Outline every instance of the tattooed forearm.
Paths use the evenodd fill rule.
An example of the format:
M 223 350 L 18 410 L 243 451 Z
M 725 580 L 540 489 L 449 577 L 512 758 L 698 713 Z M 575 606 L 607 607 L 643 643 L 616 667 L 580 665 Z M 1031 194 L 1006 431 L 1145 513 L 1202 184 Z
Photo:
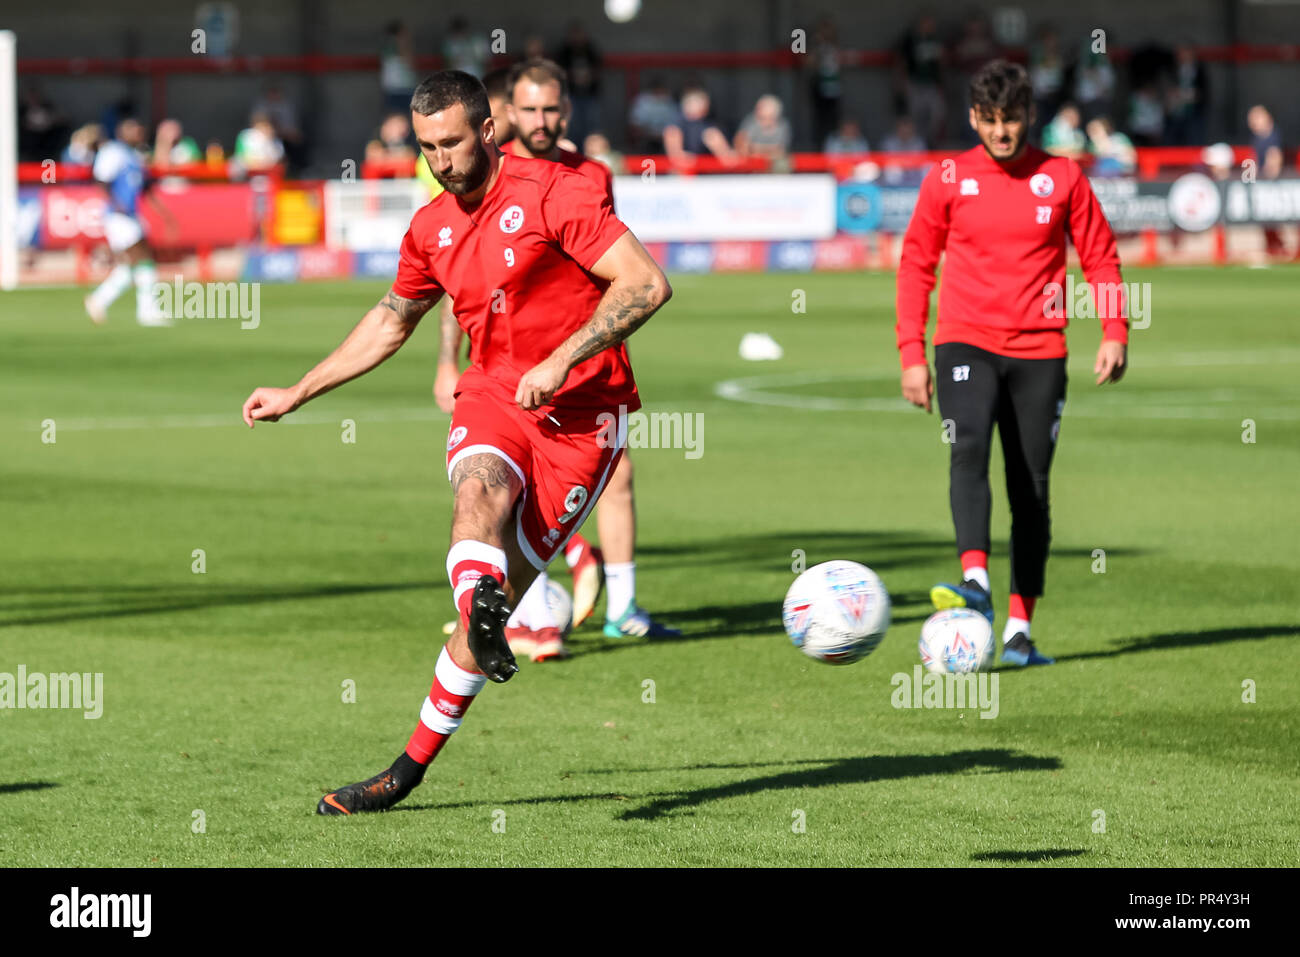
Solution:
M 417 300 L 404 298 L 397 295 L 390 289 L 379 305 L 389 310 L 400 318 L 403 322 L 414 324 L 430 309 L 436 300 L 431 298 Z
M 568 339 L 561 349 L 568 354 L 571 367 L 624 340 L 646 322 L 665 300 L 655 283 L 648 283 L 634 287 L 612 285 L 606 292 L 591 319 Z
M 503 459 L 491 453 L 481 453 L 467 456 L 455 465 L 451 477 L 453 493 L 458 492 L 462 484 L 468 480 L 478 480 L 489 491 L 497 488 L 510 489 L 513 484 L 519 484 L 518 478 Z

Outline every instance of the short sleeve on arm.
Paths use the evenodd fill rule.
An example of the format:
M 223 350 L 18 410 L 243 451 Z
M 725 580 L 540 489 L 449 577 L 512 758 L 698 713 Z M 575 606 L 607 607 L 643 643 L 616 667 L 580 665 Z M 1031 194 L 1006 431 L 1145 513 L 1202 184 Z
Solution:
M 443 287 L 434 279 L 427 257 L 414 236 L 414 222 L 406 233 L 401 246 L 397 275 L 392 287 L 394 292 L 402 298 L 416 300 L 437 299 L 444 293 Z
M 628 228 L 615 216 L 608 195 L 589 178 L 573 171 L 562 169 L 543 198 L 542 212 L 550 234 L 563 251 L 588 271 Z

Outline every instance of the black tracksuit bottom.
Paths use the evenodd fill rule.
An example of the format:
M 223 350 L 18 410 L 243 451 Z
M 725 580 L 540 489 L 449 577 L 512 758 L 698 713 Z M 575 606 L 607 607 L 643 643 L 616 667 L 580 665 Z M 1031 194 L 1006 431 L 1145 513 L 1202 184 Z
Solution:
M 1010 548 L 1011 570 L 1010 593 L 1034 598 L 1042 594 L 1050 541 L 1049 474 L 1066 393 L 1066 359 L 1022 359 L 999 355 L 962 343 L 945 343 L 935 347 L 938 401 L 940 413 L 951 434 L 950 497 L 958 554 L 972 549 L 988 552 L 991 499 L 988 471 L 993 425 L 997 425 L 1005 461 L 1007 490 L 1012 520 Z

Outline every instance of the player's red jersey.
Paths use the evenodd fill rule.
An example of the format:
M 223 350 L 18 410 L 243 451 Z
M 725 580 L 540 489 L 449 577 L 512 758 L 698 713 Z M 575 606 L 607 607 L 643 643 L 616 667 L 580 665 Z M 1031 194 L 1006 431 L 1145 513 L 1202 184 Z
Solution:
M 903 368 L 926 363 L 925 332 L 937 263 L 946 248 L 934 343 L 962 342 L 994 353 L 1021 358 L 1061 358 L 1067 354 L 1064 330 L 1068 322 L 1061 308 L 1050 308 L 1052 284 L 1065 289 L 1067 235 L 1077 248 L 1087 281 L 1096 289 L 1100 283 L 1121 283 L 1115 239 L 1100 205 L 1078 163 L 1029 146 L 1025 156 L 1009 167 L 1001 166 L 980 145 L 934 167 L 925 178 L 905 237 L 897 284 L 897 339 Z M 1117 315 L 1105 315 L 1099 305 L 1104 338 L 1127 343 L 1127 321 L 1122 307 Z
M 457 320 L 470 339 L 472 363 L 460 380 L 457 394 L 479 383 L 512 400 L 520 377 L 548 357 L 565 339 L 589 320 L 609 284 L 588 271 L 628 228 L 614 216 L 610 198 L 590 177 L 563 164 L 505 154 L 496 180 L 478 205 L 468 208 L 451 192 L 443 192 L 416 213 L 403 241 L 394 291 L 403 298 L 424 299 L 449 294 L 454 298 Z M 621 405 L 634 412 L 640 403 L 625 347 L 621 344 L 604 350 L 574 368 L 549 405 L 534 413 L 540 417 L 553 410 L 615 410 Z
M 589 158 L 580 153 L 560 148 L 557 162 L 565 166 L 581 173 L 600 186 L 607 196 L 612 206 L 614 201 L 613 188 L 613 174 L 609 167 L 603 163 Z

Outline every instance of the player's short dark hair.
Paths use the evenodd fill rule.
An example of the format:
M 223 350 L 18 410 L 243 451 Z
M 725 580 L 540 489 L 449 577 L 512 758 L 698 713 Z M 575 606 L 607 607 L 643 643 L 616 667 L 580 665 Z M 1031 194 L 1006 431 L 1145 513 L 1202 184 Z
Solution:
M 489 98 L 498 98 L 507 97 L 509 91 L 508 78 L 510 72 L 509 68 L 501 68 L 489 72 L 483 78 L 483 83 Z
M 446 70 L 433 74 L 422 81 L 412 95 L 410 106 L 412 111 L 427 116 L 447 109 L 457 104 L 463 105 L 471 129 L 478 130 L 490 114 L 488 96 L 483 84 L 471 74 L 455 70 Z
M 996 59 L 986 64 L 977 71 L 970 81 L 970 102 L 977 115 L 990 116 L 1000 112 L 1009 117 L 1023 111 L 1028 116 L 1032 103 L 1032 87 L 1027 72 L 1021 65 L 1001 59 Z
M 506 95 L 512 97 L 515 86 L 523 78 L 540 85 L 554 83 L 558 84 L 561 97 L 568 96 L 568 83 L 566 71 L 558 64 L 551 60 L 543 58 L 533 58 L 515 64 L 510 68 L 506 83 Z

